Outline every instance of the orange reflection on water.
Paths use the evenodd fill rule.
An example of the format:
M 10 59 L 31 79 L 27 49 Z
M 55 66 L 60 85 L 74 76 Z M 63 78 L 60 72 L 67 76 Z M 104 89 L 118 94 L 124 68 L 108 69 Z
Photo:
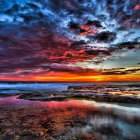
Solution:
M 105 136 L 108 138 L 113 135 L 115 139 L 121 139 L 122 137 L 134 139 L 139 137 L 139 131 L 140 125 L 136 126 L 135 122 L 140 123 L 140 111 L 139 107 L 133 106 L 132 107 L 117 105 L 118 104 L 98 103 L 93 101 L 79 100 L 57 101 L 50 101 L 46 102 L 25 100 L 19 99 L 15 99 L 19 96 L 11 96 L 13 97 L 0 98 L 0 121 L 1 135 L 5 135 L 10 134 L 15 132 L 21 136 L 25 134 L 31 136 L 31 134 L 39 136 L 39 140 L 44 138 L 49 140 L 50 138 L 59 139 L 59 136 L 64 137 L 61 139 L 69 139 L 75 137 L 80 139 L 84 139 L 96 137 L 101 140 Z M 130 133 L 128 137 L 128 132 Z M 119 132 L 123 132 L 122 134 Z
M 140 91 L 128 91 L 130 90 L 126 91 L 128 90 L 122 91 L 118 91 L 120 90 L 116 91 L 112 91 L 108 92 L 109 94 L 123 96 L 131 96 L 131 97 L 135 96 L 140 98 Z

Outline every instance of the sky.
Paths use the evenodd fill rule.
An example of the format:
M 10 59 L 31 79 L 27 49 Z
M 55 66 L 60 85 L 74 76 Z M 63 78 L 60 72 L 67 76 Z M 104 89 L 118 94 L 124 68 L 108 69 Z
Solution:
M 140 6 L 140 0 L 0 0 L 0 81 L 56 81 L 60 82 L 83 81 L 98 81 L 96 82 L 105 81 L 140 81 Z

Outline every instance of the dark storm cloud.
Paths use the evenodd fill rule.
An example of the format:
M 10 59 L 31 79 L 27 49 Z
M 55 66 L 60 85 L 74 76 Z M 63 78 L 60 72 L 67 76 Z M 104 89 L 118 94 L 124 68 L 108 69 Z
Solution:
M 140 42 L 125 42 L 123 43 L 117 44 L 116 48 L 119 50 L 120 48 L 120 50 L 125 49 L 140 49 Z
M 107 55 L 111 55 L 111 52 L 107 50 L 87 50 L 84 52 L 88 55 L 97 56 L 100 54 Z
M 96 27 L 100 27 L 98 28 L 103 27 L 101 24 L 101 22 L 97 20 L 93 20 L 92 22 L 92 20 L 88 20 L 86 24 L 87 25 L 91 26 L 92 25 Z
M 79 29 L 81 27 L 77 24 L 79 23 L 70 22 L 69 24 L 69 28 L 72 29 Z
M 106 75 L 124 75 L 129 74 L 127 72 L 123 71 L 111 71 L 107 72 L 104 72 L 101 74 Z
M 116 33 L 110 32 L 102 32 L 98 34 L 94 37 L 92 37 L 100 42 L 106 42 L 106 43 L 114 41 L 116 38 Z
M 87 45 L 88 44 L 84 41 L 76 41 L 74 42 L 70 45 L 71 50 L 72 49 L 75 50 L 79 50 L 85 48 L 83 47 Z

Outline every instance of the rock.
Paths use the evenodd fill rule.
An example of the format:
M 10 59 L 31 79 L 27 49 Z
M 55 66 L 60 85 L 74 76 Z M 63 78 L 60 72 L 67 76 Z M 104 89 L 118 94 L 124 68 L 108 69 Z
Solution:
M 3 125 L 7 127 L 9 127 L 13 125 L 10 121 L 5 121 L 5 123 Z

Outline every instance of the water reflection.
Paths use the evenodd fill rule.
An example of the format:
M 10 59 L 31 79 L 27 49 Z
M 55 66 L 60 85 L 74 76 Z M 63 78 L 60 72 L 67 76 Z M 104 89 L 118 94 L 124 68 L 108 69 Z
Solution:
M 36 101 L 30 101 L 26 100 L 16 99 L 17 95 L 12 97 L 0 98 L 0 138 L 2 139 L 7 138 L 28 139 L 32 140 L 33 139 L 47 140 L 51 139 L 62 140 L 117 140 L 123 140 L 130 139 L 139 140 L 140 135 L 139 131 L 140 127 L 140 110 L 139 105 L 135 106 L 130 106 L 119 104 L 115 104 L 99 103 L 92 101 L 81 100 L 57 101 L 44 102 Z

